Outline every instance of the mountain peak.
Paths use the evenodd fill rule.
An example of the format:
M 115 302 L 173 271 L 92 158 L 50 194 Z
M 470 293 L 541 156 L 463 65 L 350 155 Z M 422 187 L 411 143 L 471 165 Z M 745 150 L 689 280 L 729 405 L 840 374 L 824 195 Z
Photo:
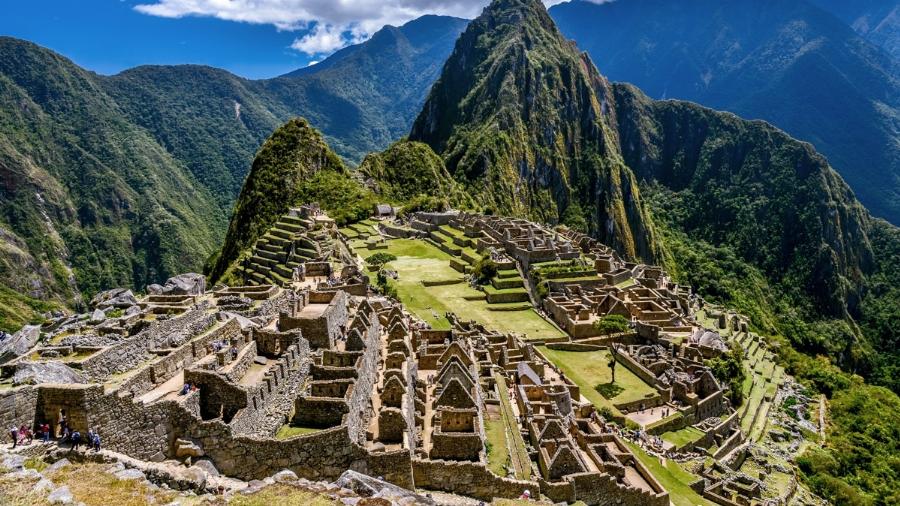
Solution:
M 408 138 L 428 144 L 444 158 L 449 172 L 469 185 L 469 191 L 486 210 L 581 227 L 622 250 L 624 254 L 651 260 L 655 257 L 650 222 L 642 207 L 633 174 L 622 164 L 614 131 L 614 114 L 609 86 L 586 57 L 561 35 L 541 2 L 536 0 L 495 0 L 474 20 L 460 37 Z

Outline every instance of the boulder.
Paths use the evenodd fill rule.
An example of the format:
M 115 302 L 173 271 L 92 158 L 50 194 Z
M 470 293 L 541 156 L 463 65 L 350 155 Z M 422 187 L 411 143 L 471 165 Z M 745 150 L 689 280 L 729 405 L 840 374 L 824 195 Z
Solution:
M 54 472 L 67 466 L 70 465 L 70 460 L 64 458 L 55 462 L 46 468 L 46 472 Z
M 23 469 L 26 458 L 24 456 L 17 454 L 5 454 L 0 464 L 4 468 L 15 471 Z
M 297 481 L 298 477 L 295 472 L 285 469 L 280 471 L 273 476 L 274 481 L 281 483 L 292 482 Z
M 201 491 L 205 489 L 208 477 L 206 472 L 202 468 L 195 466 L 191 466 L 186 469 L 180 469 L 174 477 L 175 479 L 175 487 L 181 490 L 196 490 Z
M 49 480 L 45 478 L 42 478 L 34 485 L 33 490 L 39 492 L 45 492 L 54 489 L 55 485 Z
M 124 309 L 137 304 L 138 302 L 131 290 L 123 288 L 117 288 L 99 293 L 90 301 L 90 307 L 102 309 L 113 308 L 120 308 Z
M 192 273 L 186 273 L 168 279 L 162 289 L 162 293 L 168 295 L 201 295 L 205 293 L 206 289 L 206 279 L 202 274 Z
M 74 502 L 74 498 L 72 494 L 67 486 L 63 486 L 51 492 L 48 496 L 47 499 L 50 504 L 71 504 Z
M 40 326 L 34 325 L 26 325 L 16 333 L 0 342 L 0 364 L 12 359 L 26 354 L 37 344 L 40 338 Z
M 388 504 L 393 502 L 426 505 L 432 505 L 437 504 L 431 499 L 380 479 L 379 479 L 350 470 L 346 470 L 334 483 L 338 487 L 349 489 L 359 496 L 367 498 L 379 498 L 387 500 Z
M 83 374 L 60 362 L 52 361 L 50 362 L 21 362 L 17 363 L 13 378 L 13 385 L 32 384 L 34 385 L 48 383 L 77 383 L 82 384 L 87 382 Z
M 106 318 L 106 315 L 104 311 L 100 309 L 95 309 L 91 315 L 90 322 L 95 324 L 103 322 Z
M 184 439 L 176 439 L 176 447 L 175 454 L 177 458 L 190 457 L 202 457 L 205 453 L 201 447 L 192 441 Z
M 122 480 L 143 480 L 147 478 L 144 473 L 138 469 L 126 469 L 114 473 L 117 479 Z
M 137 315 L 141 313 L 141 309 L 140 306 L 135 305 L 128 307 L 125 311 L 125 316 L 132 316 Z
M 146 290 L 148 294 L 153 295 L 159 295 L 163 294 L 163 288 L 161 285 L 157 284 L 151 284 L 146 287 Z
M 219 472 L 213 463 L 213 462 L 208 459 L 198 459 L 193 465 L 192 467 L 196 467 L 202 470 L 209 476 L 220 476 Z

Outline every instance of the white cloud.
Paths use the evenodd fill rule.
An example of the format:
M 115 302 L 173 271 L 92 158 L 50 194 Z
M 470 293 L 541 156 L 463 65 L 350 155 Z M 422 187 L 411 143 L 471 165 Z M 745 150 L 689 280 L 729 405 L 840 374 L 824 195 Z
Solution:
M 149 15 L 171 18 L 190 16 L 212 17 L 224 20 L 261 24 L 272 24 L 280 30 L 294 30 L 311 29 L 308 33 L 294 41 L 291 47 L 312 56 L 324 56 L 348 45 L 364 41 L 386 24 L 399 25 L 426 14 L 436 14 L 472 18 L 478 15 L 489 0 L 148 0 L 154 3 L 139 4 L 134 8 L 138 11 Z M 543 0 L 548 7 L 565 0 Z

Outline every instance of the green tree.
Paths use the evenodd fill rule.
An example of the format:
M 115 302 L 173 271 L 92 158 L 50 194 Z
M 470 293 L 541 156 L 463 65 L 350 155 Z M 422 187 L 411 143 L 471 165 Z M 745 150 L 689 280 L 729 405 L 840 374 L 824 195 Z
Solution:
M 476 263 L 473 267 L 473 275 L 477 283 L 482 284 L 486 284 L 497 275 L 499 269 L 497 263 L 491 259 L 487 254 L 480 259 Z
M 611 334 L 624 332 L 629 329 L 629 321 L 624 316 L 615 314 L 613 315 L 606 315 L 597 320 L 594 324 L 594 328 L 604 335 L 611 335 Z
M 739 406 L 743 400 L 743 394 L 742 385 L 746 378 L 746 372 L 743 366 L 744 352 L 740 346 L 733 346 L 729 352 L 719 357 L 707 360 L 706 364 L 719 382 L 728 385 L 729 389 L 728 397 L 733 406 Z
M 385 252 L 379 252 L 373 255 L 372 255 L 366 259 L 366 263 L 371 266 L 375 270 L 380 269 L 384 265 L 390 262 L 397 260 L 397 258 L 395 255 Z

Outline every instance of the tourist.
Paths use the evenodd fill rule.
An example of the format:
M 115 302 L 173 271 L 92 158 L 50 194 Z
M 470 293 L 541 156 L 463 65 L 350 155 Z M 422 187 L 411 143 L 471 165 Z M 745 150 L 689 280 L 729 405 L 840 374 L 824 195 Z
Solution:
M 236 360 L 238 356 L 239 352 L 239 351 L 236 345 L 233 345 L 231 348 L 231 352 L 232 360 Z
M 10 429 L 9 433 L 13 443 L 13 448 L 15 448 L 18 442 L 18 429 L 16 426 L 12 426 Z
M 93 428 L 89 428 L 87 432 L 85 441 L 88 446 L 92 445 L 94 434 Z
M 100 438 L 99 432 L 95 432 L 92 439 L 90 443 L 92 447 L 95 452 L 99 452 L 101 448 L 101 436 Z
M 62 430 L 62 437 L 60 442 L 65 442 L 69 440 L 71 436 L 71 431 L 69 427 L 68 426 L 64 426 Z
M 49 443 L 50 435 L 50 428 L 49 424 L 45 423 L 40 426 L 40 427 L 42 434 L 43 441 L 45 444 Z
M 185 383 L 183 386 L 182 390 L 180 391 L 179 395 L 186 395 L 191 391 L 191 387 L 192 387 L 190 383 Z
M 530 501 L 531 495 L 530 490 L 526 489 L 520 497 L 520 499 L 528 501 L 529 499 Z
M 70 448 L 70 452 L 78 449 L 78 447 L 81 443 L 81 435 L 79 431 L 76 430 L 71 432 L 70 439 L 72 443 L 72 447 Z

